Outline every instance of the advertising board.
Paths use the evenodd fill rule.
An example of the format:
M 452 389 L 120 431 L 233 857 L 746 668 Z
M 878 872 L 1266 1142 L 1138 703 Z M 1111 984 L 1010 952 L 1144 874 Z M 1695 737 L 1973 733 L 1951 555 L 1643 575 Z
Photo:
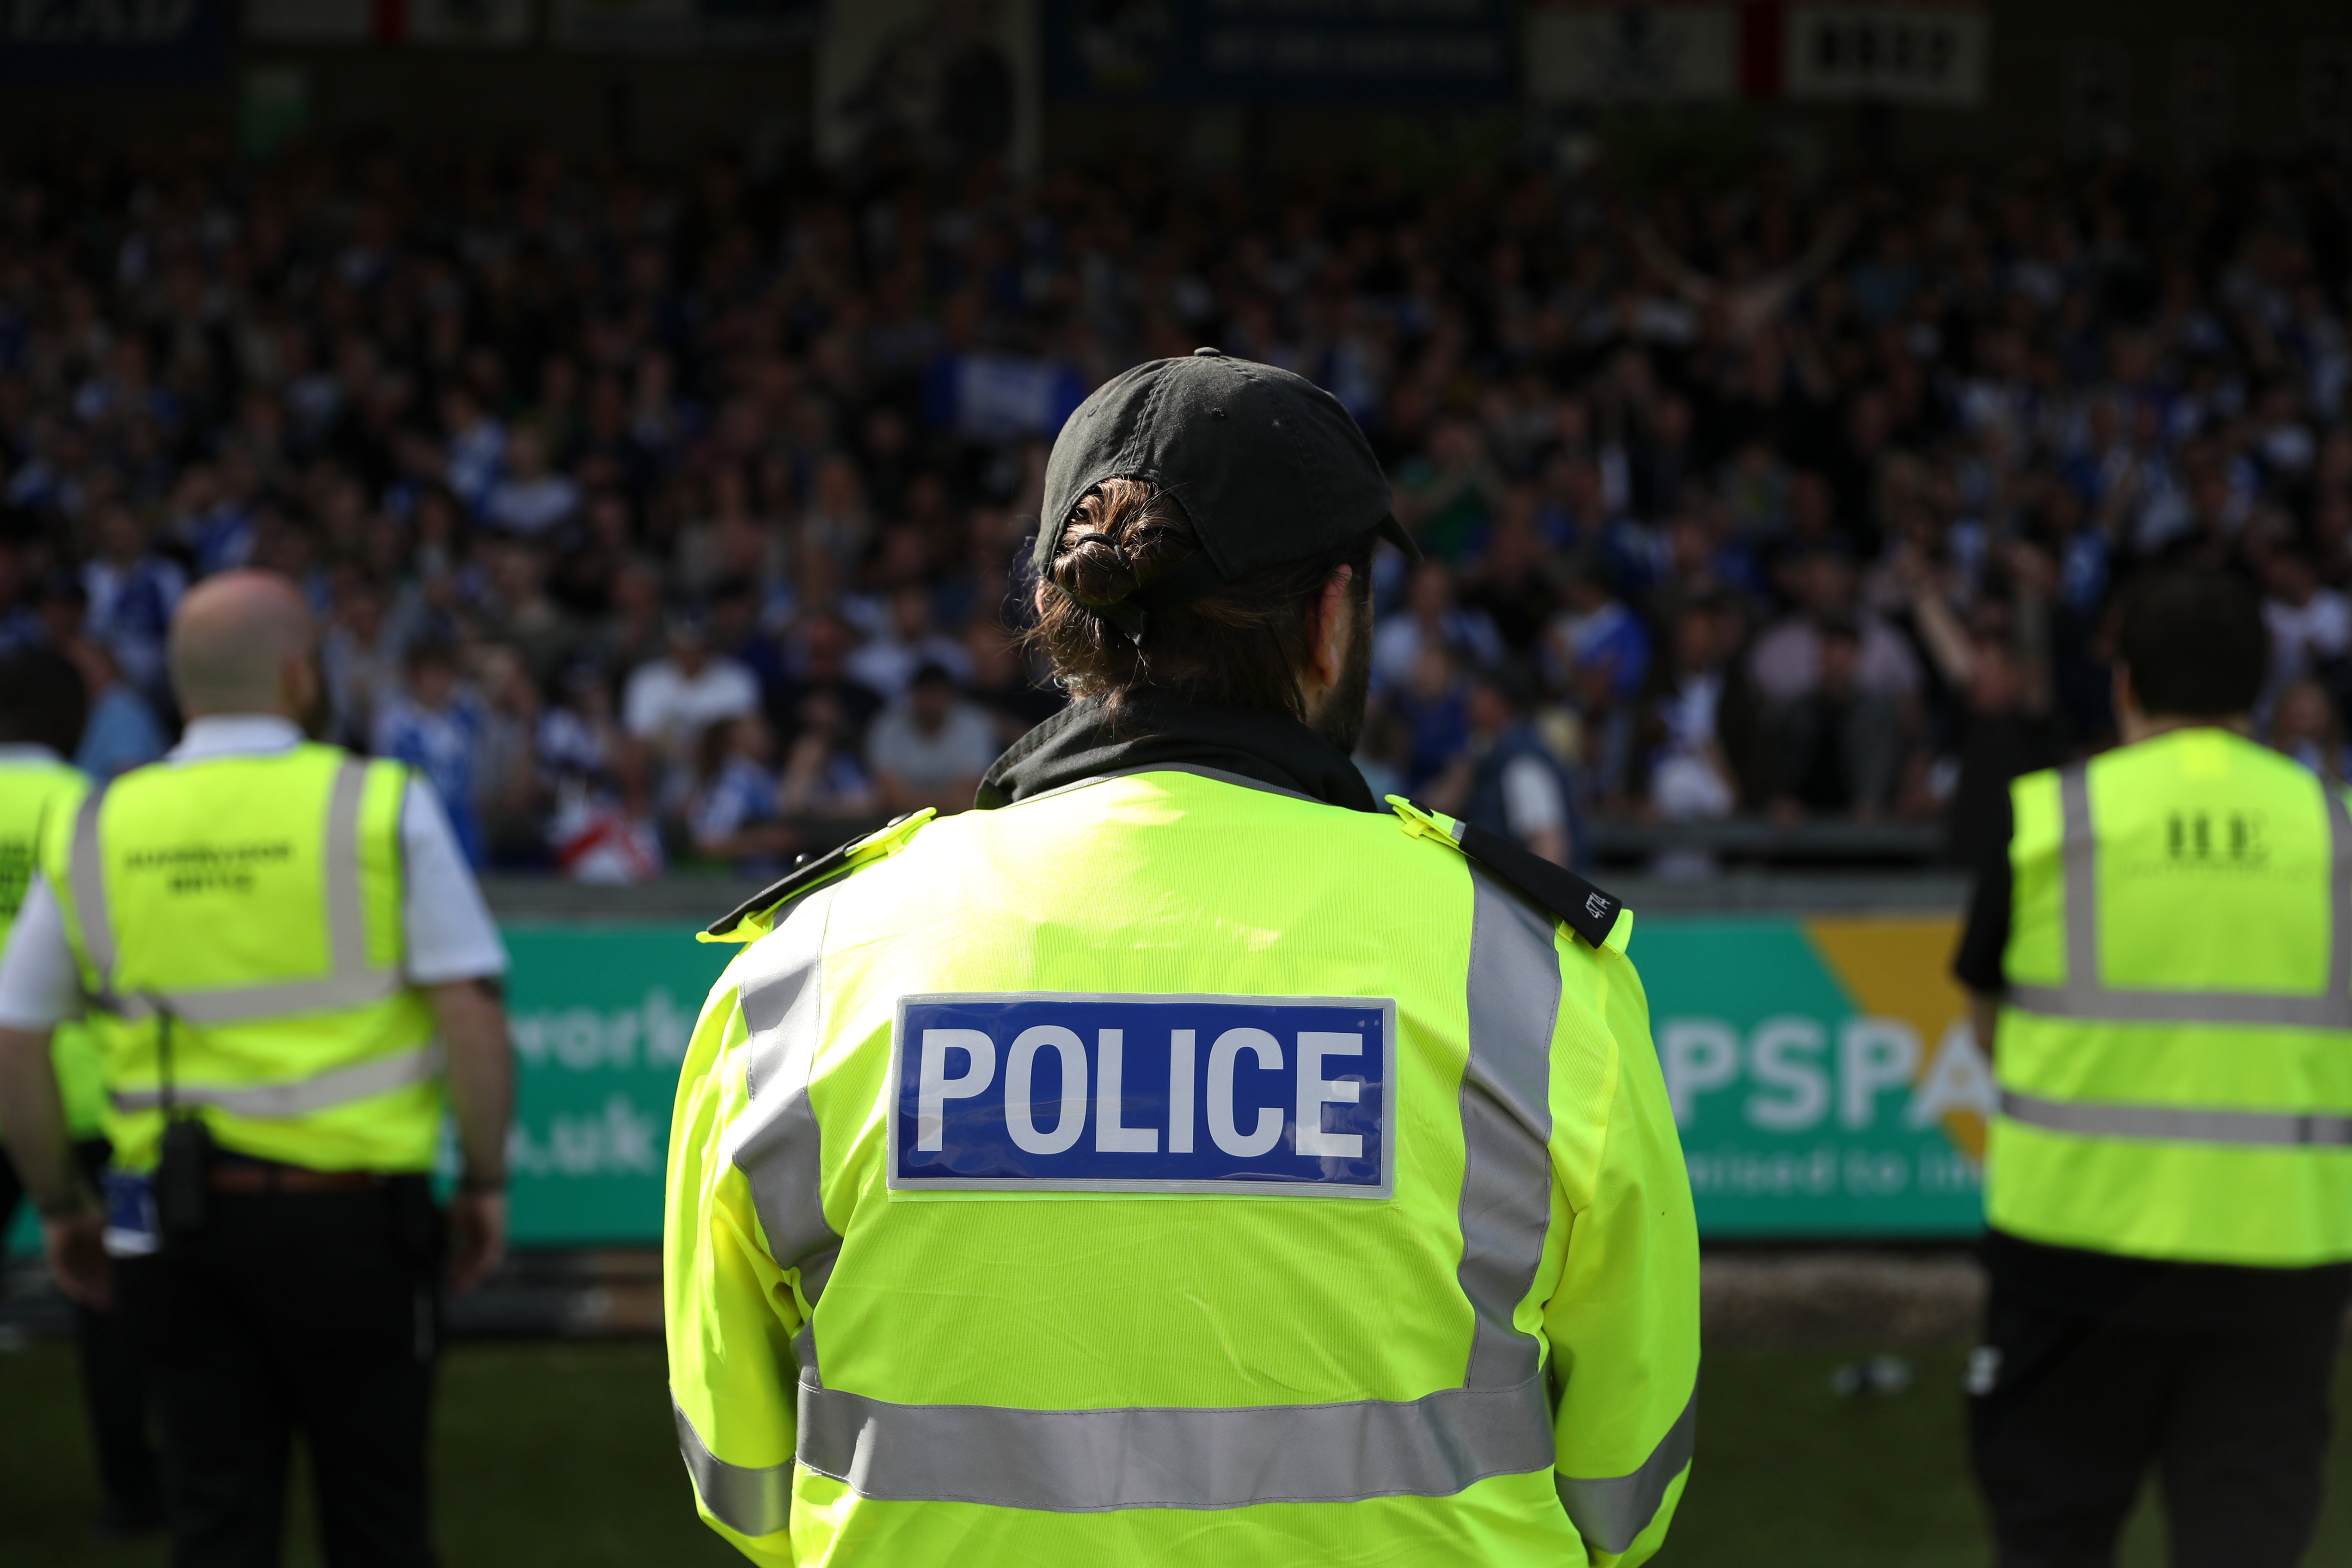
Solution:
M 1740 97 L 1811 101 L 1871 101 L 1946 107 L 1980 107 L 1985 99 L 1990 56 L 1990 23 L 1979 0 L 1538 0 L 1526 10 L 1526 89 L 1532 103 L 1687 102 Z
M 1702 1232 L 1710 1238 L 1961 1237 L 1979 1226 L 1979 1164 L 1993 1089 L 1966 1026 L 1963 999 L 1946 972 L 1957 925 L 1951 916 L 1756 917 L 1662 915 L 1640 919 L 1631 948 L 1649 994 L 1656 1049 L 1685 1143 Z M 526 1247 L 652 1244 L 659 1236 L 665 1153 L 676 1079 L 703 997 L 737 947 L 698 944 L 686 922 L 587 924 L 546 921 L 506 925 L 513 965 L 509 992 L 520 1097 L 509 1143 L 514 1242 Z M 31 1238 L 20 1215 L 18 1247 Z
M 1046 0 L 1044 37 L 1046 87 L 1055 97 L 1115 102 L 1148 101 L 1360 103 L 1380 107 L 1488 104 L 1508 101 L 1515 89 L 1517 8 L 1500 0 L 1164 0 L 1138 5 L 1116 0 Z
M 226 0 L 22 0 L 0 7 L 0 84 L 20 89 L 183 86 L 217 81 L 226 68 L 229 5 Z
M 1958 925 L 1950 916 L 1652 919 L 1638 924 L 1632 949 L 1651 1001 L 1654 1037 L 1682 1135 L 1702 1232 L 1706 1237 L 1927 1237 L 1970 1236 L 1981 1226 L 1979 1164 L 1993 1094 L 1990 1074 L 1967 1026 L 1964 997 L 1947 972 Z
M 656 1241 L 660 1230 L 664 1162 L 677 1078 L 703 997 L 739 947 L 698 944 L 692 926 L 678 924 L 579 925 L 509 923 L 503 931 L 512 962 L 508 996 L 518 1068 L 518 1103 L 509 1144 L 512 1233 L 517 1246 Z
M 1684 1140 L 1703 1233 L 1711 1237 L 1922 1237 L 1969 1236 L 1980 1224 L 1978 1167 L 1992 1092 L 1990 1074 L 1966 1026 L 1963 997 L 1947 973 L 1957 929 L 1951 916 L 1703 917 L 1664 915 L 1640 919 L 1632 948 L 1650 997 L 1654 1039 Z M 522 1089 L 512 1147 L 515 1235 L 521 1244 L 650 1240 L 658 1230 L 661 1171 L 675 1075 L 702 994 L 735 948 L 697 945 L 686 926 L 509 926 L 515 969 L 510 996 Z

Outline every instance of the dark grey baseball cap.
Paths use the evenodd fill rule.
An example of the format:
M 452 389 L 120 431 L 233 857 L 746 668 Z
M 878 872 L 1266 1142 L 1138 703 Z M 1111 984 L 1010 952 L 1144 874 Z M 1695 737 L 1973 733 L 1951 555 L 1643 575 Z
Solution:
M 1190 356 L 1146 363 L 1107 382 L 1075 411 L 1057 437 L 1049 459 L 1034 561 L 1045 581 L 1065 527 L 1087 491 L 1108 479 L 1149 480 L 1181 503 L 1202 544 L 1201 552 L 1178 563 L 1116 606 L 1095 606 L 1139 641 L 1147 614 L 1173 609 L 1213 591 L 1226 581 L 1333 550 L 1377 529 L 1416 562 L 1421 552 L 1392 516 L 1390 486 L 1369 444 L 1349 412 L 1330 394 L 1292 372 L 1202 348 Z

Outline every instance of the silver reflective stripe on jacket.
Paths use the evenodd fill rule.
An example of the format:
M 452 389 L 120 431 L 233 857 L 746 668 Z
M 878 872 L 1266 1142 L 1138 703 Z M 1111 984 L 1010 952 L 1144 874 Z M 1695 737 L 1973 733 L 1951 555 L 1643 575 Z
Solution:
M 814 1385 L 804 1373 L 800 1392 L 799 1462 L 842 1481 L 863 1497 L 903 1500 L 961 1500 L 1043 1511 L 1084 1512 L 1145 1507 L 1214 1510 L 1279 1501 L 1346 1501 L 1392 1495 L 1449 1495 L 1489 1475 L 1544 1468 L 1550 1461 L 1548 1403 L 1539 1377 L 1507 1389 L 1450 1388 L 1411 1402 L 1368 1401 L 1227 1408 L 1175 1407 L 1040 1410 L 992 1406 L 897 1405 Z M 1542 1440 L 1539 1452 L 1512 1438 L 1531 1430 Z
M 674 1402 L 674 1415 L 681 1453 L 698 1494 L 716 1518 L 741 1534 L 757 1538 L 784 1529 L 789 1521 L 792 1464 L 757 1468 L 738 1467 L 719 1459 L 709 1449 L 686 1415 Z
M 254 1120 L 290 1120 L 436 1079 L 442 1070 L 442 1047 L 434 1045 L 365 1060 L 297 1081 L 227 1088 L 180 1084 L 175 1092 L 179 1105 L 210 1107 Z M 163 1108 L 163 1095 L 158 1090 L 114 1090 L 110 1097 L 116 1110 L 127 1113 Z
M 1474 867 L 1474 924 L 1467 981 L 1470 1041 L 1460 1099 L 1466 1158 L 1459 1214 L 1465 1247 L 1457 1275 L 1475 1323 L 1461 1384 L 1418 1398 L 1227 1408 L 1162 1406 L 1061 1410 L 897 1404 L 824 1386 L 812 1322 L 795 1339 L 800 1374 L 796 1462 L 868 1498 L 960 1501 L 1076 1513 L 1147 1506 L 1212 1510 L 1279 1501 L 1343 1501 L 1393 1495 L 1450 1496 L 1488 1477 L 1551 1469 L 1556 1455 L 1540 1341 L 1514 1325 L 1515 1310 L 1536 1286 L 1550 1211 L 1549 1072 L 1562 989 L 1552 921 Z M 762 945 L 761 967 L 742 984 L 751 1110 L 730 1139 L 776 1261 L 803 1268 L 803 1294 L 815 1301 L 840 1243 L 818 1202 L 822 1168 L 817 1121 L 807 1102 L 808 1068 L 821 1031 L 818 969 L 826 912 L 816 894 Z M 1572 1520 L 1597 1546 L 1645 1527 L 1686 1458 L 1694 1415 L 1686 1412 L 1650 1460 L 1628 1478 L 1555 1479 Z M 756 1468 L 724 1466 L 681 1420 L 681 1446 L 707 1507 L 732 1529 L 757 1535 L 784 1527 L 792 1464 Z
M 2008 1120 L 2045 1130 L 2074 1135 L 2277 1148 L 2352 1147 L 2352 1117 L 2332 1114 L 2187 1107 L 2106 1101 L 2060 1101 L 2004 1089 L 2000 1098 L 2001 1112 Z
M 397 994 L 406 983 L 399 969 L 372 967 L 368 957 L 361 818 L 368 763 L 351 758 L 341 765 L 331 786 L 325 824 L 323 915 L 332 967 L 326 976 L 196 991 L 126 993 L 117 988 L 119 953 L 106 887 L 99 826 L 104 788 L 90 791 L 81 805 L 71 846 L 68 875 L 86 955 L 99 980 L 93 1003 L 101 1009 L 132 1020 L 153 1016 L 159 1005 L 179 1021 L 194 1025 L 222 1025 L 365 1006 Z
M 1473 866 L 1474 914 L 1466 989 L 1468 1047 L 1459 1101 L 1466 1160 L 1457 1217 L 1465 1247 L 1456 1278 L 1476 1317 L 1464 1383 L 1470 1387 L 1504 1387 L 1536 1376 L 1540 1363 L 1540 1343 L 1513 1326 L 1514 1310 L 1534 1286 L 1550 1213 L 1549 1106 L 1550 1051 L 1562 991 L 1551 920 Z M 1548 1421 L 1542 1443 L 1550 1449 Z
M 1459 1216 L 1465 1251 L 1457 1278 L 1478 1317 L 1465 1383 L 1475 1389 L 1537 1376 L 1540 1344 L 1511 1323 L 1513 1310 L 1534 1289 L 1549 1215 L 1549 1056 L 1563 990 L 1551 920 L 1474 867 L 1474 925 L 1468 984 L 1469 1052 L 1459 1105 L 1465 1142 L 1465 1173 Z M 1622 1552 L 1653 1520 L 1670 1483 L 1688 1462 L 1696 1428 L 1696 1392 L 1683 1413 L 1643 1465 L 1627 1476 L 1590 1479 L 1554 1475 L 1563 1509 L 1589 1547 Z M 1537 1468 L 1554 1451 L 1547 1408 L 1540 1435 L 1528 1435 L 1527 1452 L 1545 1456 L 1510 1469 Z
M 822 1135 L 808 1097 L 809 1079 L 818 1041 L 823 940 L 830 908 L 842 882 L 823 886 L 793 904 L 782 921 L 753 949 L 738 991 L 747 1028 L 746 1075 L 750 1104 L 729 1129 L 720 1156 L 744 1172 L 768 1248 L 780 1268 L 799 1271 L 802 1295 L 813 1306 L 821 1297 L 841 1243 L 822 1212 Z
M 2060 771 L 2062 890 L 2066 981 L 2059 986 L 2011 984 L 2005 994 L 2008 1004 L 2031 1014 L 2090 1022 L 2285 1026 L 2352 1031 L 2352 819 L 2336 789 L 2322 785 L 2331 845 L 2329 891 L 2330 930 L 2326 985 L 2320 994 L 2110 987 L 2101 979 L 2096 850 L 2086 767 L 2078 763 Z
M 1697 1394 L 1695 1389 L 1682 1414 L 1640 1468 L 1626 1475 L 1600 1480 L 1556 1477 L 1556 1489 L 1563 1506 L 1587 1544 L 1611 1553 L 1626 1552 L 1655 1517 L 1675 1479 L 1689 1465 L 1695 1451 Z
M 822 1298 L 841 1243 L 822 1212 L 822 1134 L 808 1097 L 809 1079 L 819 1036 L 823 941 L 831 903 L 843 883 L 823 886 L 794 902 L 771 933 L 751 949 L 737 993 L 746 1025 L 746 1089 L 751 1104 L 729 1127 L 720 1157 L 744 1172 L 766 1245 L 780 1268 L 799 1272 L 801 1296 L 813 1307 Z M 761 1536 L 785 1528 L 789 1519 L 793 1462 L 757 1468 L 733 1466 L 715 1458 L 681 1410 L 676 1411 L 681 1453 L 699 1496 L 713 1516 L 745 1536 Z M 813 1329 L 804 1323 L 794 1346 L 805 1378 L 816 1374 Z

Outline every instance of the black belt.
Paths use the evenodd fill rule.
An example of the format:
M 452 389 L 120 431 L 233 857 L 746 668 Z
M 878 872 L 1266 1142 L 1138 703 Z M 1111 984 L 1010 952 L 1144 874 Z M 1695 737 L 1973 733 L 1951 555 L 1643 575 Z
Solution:
M 206 1171 L 206 1185 L 213 1191 L 238 1194 L 308 1194 L 364 1190 L 382 1186 L 388 1178 L 377 1173 L 362 1171 L 324 1172 L 276 1162 L 236 1158 L 218 1160 Z

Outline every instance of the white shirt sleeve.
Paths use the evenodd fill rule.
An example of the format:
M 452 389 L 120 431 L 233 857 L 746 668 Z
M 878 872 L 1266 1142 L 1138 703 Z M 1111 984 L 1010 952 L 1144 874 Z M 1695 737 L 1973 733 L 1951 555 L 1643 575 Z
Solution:
M 757 710 L 761 702 L 761 689 L 757 678 L 749 667 L 730 659 L 721 668 L 725 675 L 719 685 L 718 707 L 721 717 L 736 717 Z
M 0 1026 L 37 1034 L 83 1014 L 80 977 L 65 927 L 61 909 L 43 875 L 34 874 L 0 962 Z
M 975 705 L 961 704 L 953 718 L 954 753 L 958 760 L 960 774 L 980 775 L 985 773 L 1003 749 L 998 739 L 994 725 L 984 712 Z
M 1506 763 L 1501 780 L 1506 824 L 1512 837 L 1524 843 L 1535 834 L 1565 830 L 1565 804 L 1556 777 L 1536 758 L 1522 755 Z
M 2323 656 L 2330 658 L 2343 656 L 2352 645 L 2352 606 L 2341 594 L 2328 591 L 2315 599 L 2314 609 L 2312 644 Z
M 675 706 L 672 690 L 673 683 L 660 665 L 648 662 L 631 673 L 624 687 L 622 709 L 622 725 L 629 734 L 639 739 L 658 739 L 669 717 L 668 710 Z
M 437 798 L 421 780 L 410 778 L 400 823 L 404 862 L 404 926 L 409 979 L 422 986 L 503 975 L 509 961 L 494 922 Z M 0 997 L 5 997 L 5 972 L 0 972 Z

